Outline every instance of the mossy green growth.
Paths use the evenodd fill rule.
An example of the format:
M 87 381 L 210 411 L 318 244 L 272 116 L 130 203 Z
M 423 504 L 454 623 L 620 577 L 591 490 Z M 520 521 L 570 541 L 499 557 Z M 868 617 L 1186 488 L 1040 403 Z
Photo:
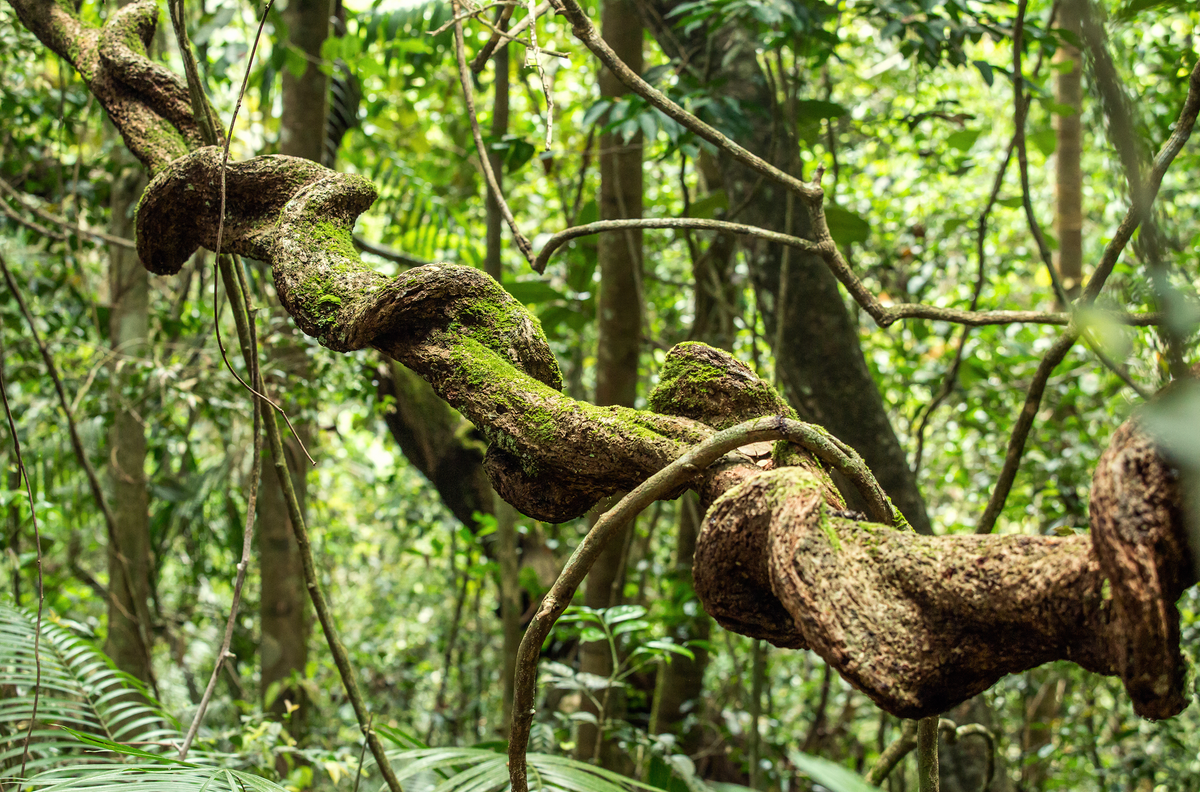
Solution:
M 769 383 L 757 378 L 736 376 L 728 368 L 711 361 L 727 357 L 725 353 L 699 342 L 683 342 L 672 350 L 660 375 L 660 381 L 649 396 L 649 407 L 658 413 L 698 418 L 719 429 L 724 429 L 746 420 L 764 416 L 781 414 L 794 418 L 795 413 Z
M 150 160 L 152 175 L 156 175 L 176 160 L 188 154 L 190 148 L 183 136 L 176 128 L 164 119 L 156 116 L 138 140 L 133 141 L 131 147 L 136 155 L 138 148 L 144 149 L 144 156 L 139 158 Z
M 368 269 L 361 264 L 359 254 L 353 245 L 351 232 L 343 225 L 325 220 L 319 220 L 308 225 L 310 237 L 314 250 L 322 250 L 332 255 L 329 261 L 335 272 L 345 272 Z
M 819 517 L 819 526 L 828 539 L 833 550 L 836 552 L 841 549 L 841 542 L 837 532 L 837 527 L 835 523 L 835 518 L 829 514 L 823 502 L 819 507 L 820 512 Z

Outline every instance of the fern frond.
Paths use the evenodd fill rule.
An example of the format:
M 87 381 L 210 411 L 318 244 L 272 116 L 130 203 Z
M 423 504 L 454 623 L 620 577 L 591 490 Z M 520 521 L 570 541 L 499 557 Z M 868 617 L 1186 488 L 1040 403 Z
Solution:
M 106 764 L 65 766 L 38 774 L 27 782 L 25 789 L 40 792 L 287 792 L 284 787 L 254 774 L 217 767 L 171 767 Z
M 37 712 L 25 770 L 45 769 L 69 761 L 78 762 L 85 749 L 71 731 L 94 736 L 110 743 L 134 743 L 144 748 L 167 747 L 183 739 L 178 728 L 146 694 L 139 682 L 114 668 L 107 656 L 49 616 L 42 623 L 40 649 L 41 673 Z M 0 774 L 9 774 L 20 766 L 29 720 L 32 715 L 37 671 L 34 653 L 36 618 L 32 613 L 0 604 Z

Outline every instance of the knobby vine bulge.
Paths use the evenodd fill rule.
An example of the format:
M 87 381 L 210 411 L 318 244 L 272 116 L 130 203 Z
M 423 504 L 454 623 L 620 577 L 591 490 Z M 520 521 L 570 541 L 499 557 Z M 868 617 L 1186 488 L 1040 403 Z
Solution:
M 919 536 L 900 527 L 850 517 L 824 466 L 808 452 L 788 442 L 776 443 L 770 455 L 732 452 L 685 483 L 699 492 L 706 515 L 695 556 L 695 587 L 705 609 L 727 628 L 789 648 L 810 647 L 886 711 L 908 718 L 933 716 L 992 685 L 1000 676 L 1064 658 L 1095 672 L 1120 676 L 1139 715 L 1168 718 L 1187 706 L 1176 600 L 1195 580 L 1185 531 L 1177 471 L 1133 420 L 1120 427 L 1101 459 L 1092 482 L 1090 536 Z M 526 515 L 555 523 L 582 515 L 603 497 L 636 486 L 721 430 L 760 416 L 795 416 L 776 391 L 728 354 L 701 344 L 682 344 L 671 350 L 647 410 L 595 406 L 564 396 L 560 370 L 536 319 L 484 272 L 444 263 L 413 268 L 391 279 L 362 264 L 351 238 L 355 220 L 376 198 L 368 180 L 287 156 L 265 156 L 227 165 L 223 251 L 256 258 L 271 267 L 280 301 L 302 330 L 337 352 L 372 347 L 412 369 L 481 430 L 490 444 L 484 465 L 499 495 Z M 104 28 L 87 27 L 65 6 L 50 0 L 8 0 L 31 31 L 76 68 L 153 177 L 137 209 L 137 245 L 143 265 L 159 275 L 175 274 L 198 247 L 216 248 L 222 160 L 218 147 L 199 148 L 183 80 L 144 55 L 159 13 L 152 0 L 139 0 L 113 12 Z

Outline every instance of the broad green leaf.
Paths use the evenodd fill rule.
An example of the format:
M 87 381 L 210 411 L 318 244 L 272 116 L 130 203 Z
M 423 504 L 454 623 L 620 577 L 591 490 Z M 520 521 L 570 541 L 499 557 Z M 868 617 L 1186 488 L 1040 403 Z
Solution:
M 1052 155 L 1056 149 L 1057 145 L 1057 135 L 1053 129 L 1045 129 L 1029 135 L 1028 139 L 1040 153 L 1048 157 Z
M 788 757 L 799 770 L 832 792 L 872 792 L 880 788 L 866 782 L 861 776 L 842 766 L 828 760 L 797 751 L 790 751 Z
M 844 245 L 865 242 L 870 236 L 870 226 L 868 221 L 857 214 L 837 206 L 826 206 L 825 211 L 827 224 L 830 232 L 837 243 Z

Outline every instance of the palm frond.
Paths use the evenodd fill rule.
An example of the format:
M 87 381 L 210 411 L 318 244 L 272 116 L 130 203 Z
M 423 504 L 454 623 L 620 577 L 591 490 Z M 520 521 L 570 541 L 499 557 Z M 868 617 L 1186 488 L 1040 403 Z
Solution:
M 388 756 L 407 792 L 503 792 L 509 788 L 507 757 L 493 750 L 482 748 L 447 747 L 443 748 L 421 748 L 389 752 Z M 628 792 L 656 789 L 649 785 L 615 772 L 580 761 L 552 754 L 530 753 L 527 757 L 530 792 Z
M 171 767 L 119 764 L 65 766 L 40 773 L 26 783 L 25 789 L 40 792 L 287 792 L 285 788 L 273 782 L 250 773 L 218 767 L 177 766 Z
M 41 683 L 37 685 L 38 669 L 34 654 L 36 619 L 32 613 L 0 604 L 0 775 L 12 774 L 20 766 L 37 686 L 37 711 L 25 771 L 51 768 L 66 762 L 78 762 L 86 749 L 72 731 L 111 743 L 135 744 L 150 751 L 179 742 L 182 738 L 176 724 L 148 697 L 139 682 L 114 668 L 110 660 L 96 648 L 50 616 L 43 619 L 40 645 Z

